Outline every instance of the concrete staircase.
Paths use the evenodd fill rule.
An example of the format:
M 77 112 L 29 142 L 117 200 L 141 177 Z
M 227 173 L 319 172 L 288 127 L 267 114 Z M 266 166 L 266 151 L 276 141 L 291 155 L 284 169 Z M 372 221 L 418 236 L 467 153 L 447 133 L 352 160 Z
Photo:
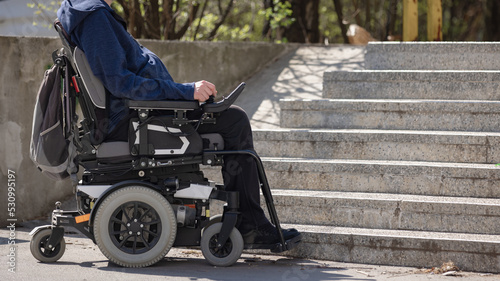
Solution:
M 325 72 L 322 99 L 285 99 L 280 101 L 281 115 L 281 129 L 259 129 L 254 131 L 255 148 L 263 158 L 279 215 L 284 226 L 293 226 L 303 232 L 303 243 L 289 254 L 294 256 L 347 262 L 424 267 L 440 266 L 444 262 L 452 261 L 462 270 L 500 273 L 500 167 L 495 166 L 500 160 L 500 71 L 486 71 L 500 68 L 490 58 L 500 56 L 500 44 L 387 44 L 377 43 L 368 45 L 365 60 L 370 70 Z M 408 70 L 408 53 L 420 70 Z M 441 71 L 436 61 L 445 61 Z

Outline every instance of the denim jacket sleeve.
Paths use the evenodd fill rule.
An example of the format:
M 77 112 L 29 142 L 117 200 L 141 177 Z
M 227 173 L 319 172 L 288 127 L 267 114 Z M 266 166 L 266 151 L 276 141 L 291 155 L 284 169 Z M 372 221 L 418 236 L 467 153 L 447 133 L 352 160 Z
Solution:
M 104 9 L 99 9 L 88 15 L 73 32 L 72 37 L 75 42 L 85 53 L 93 72 L 103 83 L 106 88 L 116 97 L 137 100 L 193 100 L 194 92 L 194 83 L 187 83 L 183 84 L 174 82 L 167 70 L 159 58 L 146 48 L 140 45 L 113 16 L 110 12 Z

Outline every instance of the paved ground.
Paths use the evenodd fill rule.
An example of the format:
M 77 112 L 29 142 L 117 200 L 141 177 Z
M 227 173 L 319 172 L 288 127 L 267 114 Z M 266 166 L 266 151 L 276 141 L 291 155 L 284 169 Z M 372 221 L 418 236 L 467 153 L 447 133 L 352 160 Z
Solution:
M 245 90 L 238 99 L 236 103 L 246 110 L 251 119 L 252 127 L 256 129 L 266 129 L 279 128 L 279 99 L 294 98 L 321 98 L 322 90 L 323 75 L 324 71 L 342 70 L 363 69 L 364 51 L 364 47 L 343 46 L 338 47 L 302 47 L 297 50 L 283 57 L 247 81 L 247 86 Z
M 500 280 L 500 275 L 458 272 L 453 277 L 439 274 L 432 274 L 423 269 L 353 264 L 311 260 L 290 259 L 285 257 L 246 253 L 242 257 L 235 265 L 226 268 L 214 267 L 208 264 L 204 259 L 200 251 L 196 249 L 172 249 L 164 260 L 151 267 L 135 269 L 119 267 L 109 262 L 101 253 L 91 240 L 78 235 L 66 235 L 65 239 L 67 246 L 65 254 L 58 262 L 50 264 L 41 263 L 34 259 L 29 250 L 29 237 L 28 233 L 32 227 L 41 222 L 30 222 L 24 227 L 18 227 L 15 232 L 16 249 L 15 254 L 15 272 L 10 272 L 8 239 L 10 235 L 9 230 L 0 229 L 0 280 L 161 280 L 256 280 L 284 280 L 288 281 L 313 280 L 402 280 L 406 281 L 433 280 L 476 280 L 486 281 L 493 280 Z

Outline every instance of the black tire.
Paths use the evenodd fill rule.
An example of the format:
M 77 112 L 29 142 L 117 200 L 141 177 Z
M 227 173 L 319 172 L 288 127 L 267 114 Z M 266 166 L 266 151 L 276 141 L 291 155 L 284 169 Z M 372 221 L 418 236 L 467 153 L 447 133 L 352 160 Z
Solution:
M 46 263 L 50 263 L 55 262 L 60 259 L 63 255 L 65 251 L 65 242 L 63 237 L 59 244 L 55 246 L 52 250 L 46 250 L 45 247 L 48 242 L 50 236 L 52 232 L 51 228 L 47 228 L 39 231 L 32 237 L 30 244 L 30 250 L 32 254 L 35 258 L 41 262 Z
M 127 186 L 113 192 L 105 198 L 103 202 L 98 208 L 94 222 L 94 235 L 96 243 L 103 254 L 113 263 L 126 267 L 144 267 L 152 265 L 165 257 L 175 241 L 177 226 L 175 216 L 172 208 L 168 201 L 158 192 L 143 186 Z
M 244 245 L 243 239 L 239 231 L 235 228 L 231 231 L 230 236 L 226 243 L 220 248 L 216 247 L 218 236 L 222 227 L 223 222 L 218 222 L 209 226 L 204 229 L 200 244 L 202 252 L 206 260 L 212 265 L 224 267 L 233 265 L 240 257 L 243 251 Z

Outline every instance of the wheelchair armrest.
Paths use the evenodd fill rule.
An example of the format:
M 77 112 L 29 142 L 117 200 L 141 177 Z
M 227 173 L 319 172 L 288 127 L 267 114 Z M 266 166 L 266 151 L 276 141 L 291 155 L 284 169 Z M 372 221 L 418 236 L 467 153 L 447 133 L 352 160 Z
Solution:
M 228 95 L 230 96 L 224 97 L 221 100 L 217 102 L 209 101 L 201 105 L 203 109 L 204 112 L 209 113 L 215 113 L 223 111 L 230 107 L 233 104 L 244 89 L 246 84 L 243 82 Z
M 128 100 L 128 107 L 132 109 L 146 109 L 169 110 L 184 110 L 188 111 L 191 110 L 195 110 L 199 108 L 199 101 L 186 101 L 182 100 L 176 101 L 150 101 Z

